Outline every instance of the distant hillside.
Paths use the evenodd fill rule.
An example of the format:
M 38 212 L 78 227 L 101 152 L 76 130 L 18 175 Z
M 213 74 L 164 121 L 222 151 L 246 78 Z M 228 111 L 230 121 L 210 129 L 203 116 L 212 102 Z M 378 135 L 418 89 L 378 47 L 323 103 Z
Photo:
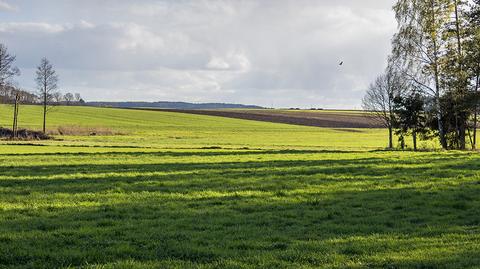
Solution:
M 246 109 L 262 109 L 263 107 L 252 105 L 233 104 L 223 103 L 198 103 L 176 102 L 171 102 L 162 101 L 158 102 L 88 102 L 85 104 L 91 106 L 106 107 L 110 107 L 133 108 L 152 108 L 175 109 L 223 109 L 227 108 Z

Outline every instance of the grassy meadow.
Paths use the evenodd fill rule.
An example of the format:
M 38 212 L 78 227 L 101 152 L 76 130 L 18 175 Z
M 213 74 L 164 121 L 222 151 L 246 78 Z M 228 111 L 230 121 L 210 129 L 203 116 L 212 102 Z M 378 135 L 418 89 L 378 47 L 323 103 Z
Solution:
M 480 156 L 475 152 L 416 152 L 382 151 L 386 144 L 386 130 L 334 129 L 307 127 L 176 113 L 82 107 L 56 107 L 50 112 L 47 125 L 54 134 L 60 129 L 84 129 L 92 133 L 109 130 L 112 134 L 80 135 L 55 135 L 55 139 L 46 141 L 0 141 L 0 268 L 480 268 Z M 22 106 L 20 113 L 20 127 L 39 129 L 41 125 L 40 107 Z M 10 106 L 0 106 L 0 125 L 10 125 Z M 422 142 L 424 148 L 435 148 L 435 142 Z
M 344 149 L 374 149 L 383 148 L 387 145 L 386 130 L 370 129 L 357 130 L 353 129 L 324 129 L 226 118 L 166 112 L 86 107 L 54 107 L 50 112 L 47 119 L 47 128 L 54 133 L 61 127 L 83 127 L 94 131 L 98 128 L 109 129 L 114 133 L 118 133 L 122 135 L 94 136 L 57 136 L 57 138 L 65 140 L 60 143 L 54 141 L 40 142 L 40 144 L 61 146 L 72 145 L 109 147 L 114 146 L 124 147 L 159 148 L 198 148 L 211 147 L 234 148 L 268 148 L 287 149 L 291 148 Z M 19 127 L 41 130 L 42 121 L 41 106 L 21 106 L 20 111 Z M 10 107 L 0 105 L 0 124 L 8 127 L 11 123 Z

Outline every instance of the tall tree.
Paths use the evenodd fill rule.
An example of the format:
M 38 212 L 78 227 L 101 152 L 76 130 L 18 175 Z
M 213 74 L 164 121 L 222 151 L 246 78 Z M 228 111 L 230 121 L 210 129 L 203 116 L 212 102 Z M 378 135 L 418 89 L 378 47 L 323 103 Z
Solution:
M 0 43 L 0 94 L 2 97 L 6 97 L 9 84 L 11 84 L 12 77 L 20 75 L 20 71 L 14 64 L 16 57 L 8 52 L 6 45 Z M 4 99 L 6 98 L 1 98 Z M 5 101 L 7 100 L 2 100 Z
M 422 135 L 426 135 L 428 133 L 427 124 L 424 108 L 425 104 L 424 101 L 424 97 L 416 91 L 413 91 L 409 93 L 404 95 L 397 95 L 394 100 L 394 111 L 396 118 L 395 127 L 397 130 L 397 135 L 403 139 L 408 134 L 412 135 L 413 144 L 413 148 L 415 152 L 417 149 L 417 145 L 418 137 Z
M 14 64 L 16 57 L 16 56 L 9 53 L 7 47 L 3 44 L 0 43 L 0 88 L 3 88 L 2 89 L 9 84 L 10 80 L 15 76 L 21 75 L 19 70 Z
M 73 94 L 68 92 L 68 93 L 65 94 L 64 97 L 63 97 L 66 103 L 66 105 L 71 105 L 71 104 L 74 100 L 74 96 Z
M 451 0 L 449 4 L 450 16 L 450 21 L 444 25 L 443 38 L 445 41 L 445 52 L 442 56 L 442 64 L 444 64 L 442 76 L 442 82 L 447 87 L 453 102 L 452 110 L 454 117 L 454 123 L 453 136 L 455 139 L 456 148 L 462 149 L 466 148 L 467 123 L 472 111 L 471 103 L 468 99 L 470 95 L 468 86 L 469 82 L 469 76 L 465 60 L 465 54 L 464 50 L 467 39 L 467 23 L 465 14 L 466 10 L 466 2 L 459 0 Z
M 42 58 L 40 63 L 37 68 L 36 73 L 36 82 L 39 93 L 40 98 L 43 106 L 43 133 L 47 132 L 46 131 L 46 118 L 49 106 L 57 89 L 58 77 L 52 65 L 47 58 Z
M 393 148 L 393 128 L 395 120 L 393 110 L 394 106 L 393 102 L 396 95 L 400 94 L 403 87 L 401 79 L 398 73 L 391 68 L 387 68 L 386 72 L 378 77 L 369 87 L 362 101 L 363 108 L 371 113 L 374 117 L 377 120 L 389 130 L 389 148 Z
M 449 19 L 449 0 L 398 0 L 394 6 L 396 17 L 398 24 L 398 32 L 393 39 L 393 57 L 409 79 L 422 89 L 424 93 L 431 96 L 433 100 L 436 114 L 440 142 L 443 148 L 447 148 L 445 135 L 442 118 L 442 109 L 440 103 L 440 99 L 442 92 L 442 87 L 440 79 L 441 71 L 440 59 L 444 43 L 442 36 L 443 27 Z
M 478 98 L 480 83 L 480 0 L 472 0 L 472 1 L 466 13 L 468 23 L 467 28 L 467 40 L 465 44 L 465 61 L 468 71 L 470 79 L 470 85 L 474 94 L 477 98 L 473 105 L 473 130 L 472 149 L 476 149 L 477 139 L 478 111 L 479 109 Z

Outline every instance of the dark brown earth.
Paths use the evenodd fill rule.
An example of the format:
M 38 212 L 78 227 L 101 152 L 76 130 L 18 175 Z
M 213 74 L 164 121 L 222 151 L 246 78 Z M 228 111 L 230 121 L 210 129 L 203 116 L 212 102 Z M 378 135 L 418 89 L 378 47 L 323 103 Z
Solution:
M 383 126 L 371 116 L 365 113 L 350 111 L 320 111 L 298 110 L 294 111 L 269 109 L 261 110 L 188 110 L 166 109 L 161 109 L 160 111 L 205 115 L 225 117 L 241 119 L 298 125 L 331 128 L 382 128 Z M 149 110 L 155 110 L 159 111 L 159 109 L 146 109 Z

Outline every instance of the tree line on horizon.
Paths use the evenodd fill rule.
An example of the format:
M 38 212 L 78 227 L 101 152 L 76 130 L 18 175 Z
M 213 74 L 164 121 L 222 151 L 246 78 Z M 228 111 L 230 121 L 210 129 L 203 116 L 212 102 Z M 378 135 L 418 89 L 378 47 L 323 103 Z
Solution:
M 469 142 L 472 149 L 476 149 L 479 105 L 480 69 L 480 0 L 397 0 L 393 8 L 398 25 L 397 31 L 392 40 L 392 49 L 386 70 L 370 85 L 363 99 L 363 108 L 372 112 L 375 116 L 389 131 L 389 147 L 393 149 L 393 134 L 397 135 L 400 148 L 405 149 L 405 138 L 411 135 L 413 142 L 413 149 L 417 151 L 417 140 L 437 138 L 443 149 L 466 149 Z
M 79 93 L 72 93 L 68 92 L 64 94 L 58 90 L 58 84 L 59 78 L 53 66 L 47 58 L 43 57 L 36 69 L 35 80 L 37 91 L 33 93 L 19 87 L 14 79 L 15 77 L 20 76 L 20 71 L 15 65 L 16 56 L 10 53 L 5 45 L 0 43 L 0 104 L 13 104 L 13 113 L 12 134 L 15 139 L 18 127 L 18 117 L 20 104 L 42 105 L 42 131 L 45 135 L 46 129 L 46 122 L 47 114 L 52 107 L 56 105 L 83 105 L 85 102 Z

